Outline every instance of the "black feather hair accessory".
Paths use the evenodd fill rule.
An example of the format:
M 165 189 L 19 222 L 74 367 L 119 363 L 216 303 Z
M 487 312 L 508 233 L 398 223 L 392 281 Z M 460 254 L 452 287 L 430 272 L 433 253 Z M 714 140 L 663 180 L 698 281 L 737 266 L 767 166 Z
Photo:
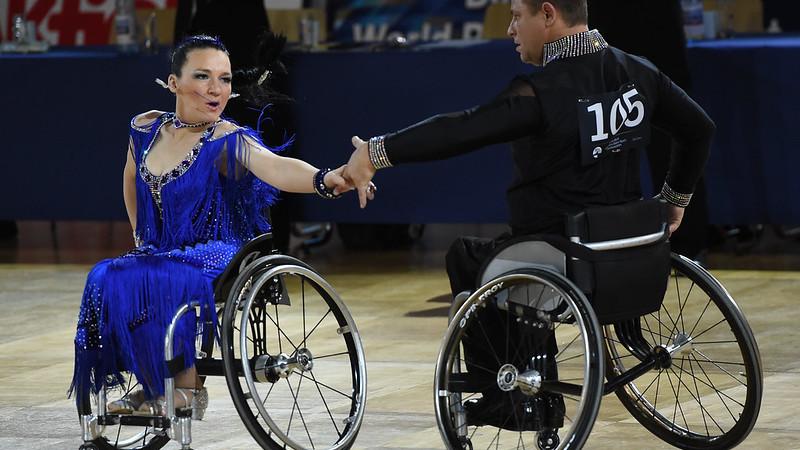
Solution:
M 233 76 L 233 89 L 247 102 L 257 106 L 263 106 L 268 104 L 292 102 L 292 98 L 285 94 L 279 92 L 272 87 L 272 82 L 275 77 L 287 75 L 286 66 L 279 60 L 286 43 L 286 37 L 267 31 L 260 36 L 255 56 L 256 66 L 244 69 L 235 70 Z

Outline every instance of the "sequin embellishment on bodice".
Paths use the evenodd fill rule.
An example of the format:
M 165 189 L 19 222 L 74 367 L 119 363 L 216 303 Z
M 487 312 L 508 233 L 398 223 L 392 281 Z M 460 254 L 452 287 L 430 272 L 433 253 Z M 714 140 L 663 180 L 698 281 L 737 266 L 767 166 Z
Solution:
M 169 122 L 174 119 L 174 115 L 169 114 L 164 116 L 152 140 L 144 151 L 141 158 L 138 171 L 141 178 L 147 185 L 160 213 L 162 212 L 162 191 L 165 185 L 181 176 L 190 168 L 197 158 L 203 146 L 208 139 L 214 132 L 215 124 L 212 124 L 208 129 L 204 131 L 199 140 L 191 149 L 180 163 L 172 169 L 160 175 L 156 175 L 151 172 L 147 166 L 146 159 L 162 128 Z

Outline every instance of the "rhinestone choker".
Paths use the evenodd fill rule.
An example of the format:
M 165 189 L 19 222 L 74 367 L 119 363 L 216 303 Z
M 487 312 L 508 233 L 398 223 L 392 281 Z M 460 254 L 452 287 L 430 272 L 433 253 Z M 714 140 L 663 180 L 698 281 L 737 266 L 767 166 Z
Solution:
M 206 127 L 215 123 L 219 122 L 219 120 L 215 121 L 211 121 L 191 123 L 187 123 L 180 120 L 177 115 L 174 115 L 173 120 L 173 125 L 175 129 L 184 128 L 195 128 Z

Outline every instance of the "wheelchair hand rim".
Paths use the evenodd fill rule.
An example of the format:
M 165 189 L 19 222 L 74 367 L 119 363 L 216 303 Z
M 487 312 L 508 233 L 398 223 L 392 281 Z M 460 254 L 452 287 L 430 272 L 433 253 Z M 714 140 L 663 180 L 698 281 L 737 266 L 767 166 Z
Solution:
M 343 439 L 335 443 L 329 450 L 340 450 L 348 448 L 355 439 L 356 433 L 361 426 L 366 400 L 367 385 L 366 376 L 366 366 L 363 348 L 358 330 L 352 317 L 348 312 L 345 318 L 352 334 L 352 339 L 357 355 L 359 375 L 358 380 L 359 392 L 364 394 L 356 402 L 353 420 L 348 425 L 351 432 L 346 433 Z M 240 321 L 240 346 L 242 367 L 247 385 L 262 418 L 267 422 L 273 433 L 287 445 L 296 450 L 305 450 L 306 448 L 296 442 L 282 431 L 278 425 L 273 421 L 262 401 L 258 397 L 255 378 L 250 367 L 247 346 L 248 339 L 246 334 L 248 318 L 247 314 L 242 314 Z M 297 265 L 279 265 L 268 270 L 259 276 L 252 286 L 245 300 L 242 310 L 249 311 L 256 296 L 263 285 L 276 276 L 283 273 L 298 274 L 304 276 L 320 286 L 330 294 L 331 298 L 342 311 L 347 311 L 346 306 L 331 285 L 315 272 L 305 267 Z
M 468 316 L 468 311 L 473 310 L 490 298 L 487 294 L 505 287 L 528 282 L 536 282 L 546 285 L 555 290 L 566 293 L 564 288 L 556 286 L 545 277 L 553 277 L 564 283 L 566 288 L 583 302 L 586 309 L 586 317 L 581 314 L 577 315 L 582 325 L 595 330 L 594 348 L 600 351 L 603 347 L 601 328 L 587 299 L 575 285 L 561 274 L 545 268 L 520 269 L 501 275 L 486 283 L 470 295 L 463 303 L 453 318 L 441 343 L 436 363 L 434 386 L 434 402 L 439 432 L 445 444 L 451 441 L 450 431 L 442 418 L 442 403 L 449 393 L 447 389 L 440 389 L 440 383 L 452 370 L 451 361 L 447 361 L 447 349 L 451 340 L 460 338 L 463 333 L 461 320 Z M 587 438 L 598 412 L 602 396 L 604 365 L 603 359 L 599 353 L 592 357 L 588 347 L 584 353 L 584 363 L 587 368 L 591 365 L 599 367 L 599 375 L 593 385 L 583 385 L 579 409 L 590 407 L 588 417 L 582 417 L 581 423 L 574 422 L 568 434 L 573 435 L 560 443 L 558 449 L 580 448 Z M 586 427 L 585 435 L 579 436 L 572 431 L 580 425 Z M 568 294 L 564 298 L 573 310 L 578 306 Z M 584 345 L 589 346 L 588 337 Z

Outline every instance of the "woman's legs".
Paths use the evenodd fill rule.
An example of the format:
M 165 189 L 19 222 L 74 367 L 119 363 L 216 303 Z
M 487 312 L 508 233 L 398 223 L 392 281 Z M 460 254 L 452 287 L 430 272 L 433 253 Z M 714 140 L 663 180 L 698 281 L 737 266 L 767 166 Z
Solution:
M 179 373 L 175 377 L 175 387 L 185 389 L 198 389 L 202 387 L 202 383 L 197 373 L 196 368 L 193 366 Z
M 174 383 L 175 389 L 173 395 L 175 408 L 181 409 L 196 406 L 201 409 L 205 409 L 205 405 L 193 405 L 194 394 L 203 389 L 201 380 L 197 373 L 197 369 L 193 366 L 176 374 L 174 378 Z M 158 398 L 142 403 L 138 410 L 140 413 L 157 414 L 166 415 L 165 407 L 165 400 L 163 396 L 159 396 Z M 203 393 L 198 395 L 206 396 L 207 394 Z
M 107 262 L 95 276 L 91 276 L 87 288 L 97 285 L 97 296 L 92 289 L 85 297 L 97 300 L 81 310 L 86 319 L 94 319 L 103 335 L 95 339 L 76 339 L 76 343 L 94 349 L 90 344 L 103 349 L 103 354 L 76 369 L 76 380 L 90 379 L 91 373 L 102 379 L 124 372 L 131 372 L 140 384 L 144 395 L 127 396 L 140 411 L 148 405 L 139 408 L 140 398 L 150 400 L 151 406 L 164 399 L 164 379 L 171 374 L 164 362 L 164 336 L 177 310 L 190 300 L 200 300 L 202 312 L 197 320 L 203 327 L 203 333 L 211 333 L 215 326 L 214 302 L 211 276 L 216 272 L 203 269 L 207 254 L 227 250 L 204 244 L 202 249 L 177 250 L 164 254 L 127 254 Z M 194 395 L 192 391 L 202 387 L 194 365 L 198 327 L 191 310 L 176 325 L 173 337 L 173 354 L 189 368 L 175 374 L 175 404 L 178 408 L 189 406 Z M 91 323 L 87 320 L 86 330 L 92 330 Z M 101 337 L 104 346 L 99 345 Z

